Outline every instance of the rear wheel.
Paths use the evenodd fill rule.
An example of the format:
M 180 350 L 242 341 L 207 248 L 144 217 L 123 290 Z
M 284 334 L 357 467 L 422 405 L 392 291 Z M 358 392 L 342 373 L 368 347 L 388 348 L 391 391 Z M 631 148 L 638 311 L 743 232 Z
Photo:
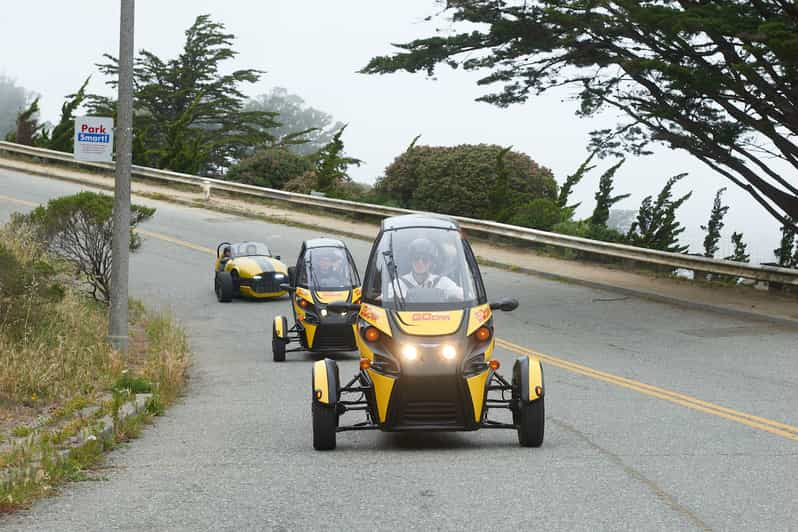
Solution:
M 215 293 L 219 302 L 231 302 L 233 295 L 233 281 L 229 272 L 216 272 L 215 279 Z
M 328 406 L 318 402 L 314 401 L 312 405 L 313 435 L 313 445 L 315 450 L 333 450 L 336 446 L 336 430 L 338 422 L 338 414 L 334 406 Z
M 544 401 L 544 396 L 530 403 L 523 401 L 517 402 L 517 425 L 518 439 L 521 446 L 528 447 L 541 447 L 544 437 L 545 414 Z

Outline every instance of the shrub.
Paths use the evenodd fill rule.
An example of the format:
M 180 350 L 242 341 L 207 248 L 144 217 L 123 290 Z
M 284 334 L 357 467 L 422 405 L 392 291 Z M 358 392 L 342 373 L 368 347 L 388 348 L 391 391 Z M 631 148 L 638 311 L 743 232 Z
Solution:
M 462 216 L 492 219 L 509 205 L 497 205 L 491 202 L 489 192 L 495 189 L 497 178 L 497 161 L 504 148 L 494 145 L 479 144 L 448 147 L 413 146 L 399 156 L 386 168 L 385 175 L 375 185 L 376 193 L 394 199 L 402 207 Z M 509 151 L 501 159 L 508 182 L 508 203 L 518 206 L 539 198 L 555 199 L 557 186 L 551 171 L 537 164 L 526 154 Z
M 78 278 L 87 285 L 92 296 L 97 300 L 107 304 L 110 300 L 110 292 L 113 197 L 92 192 L 82 192 L 77 194 L 50 200 L 46 206 L 39 206 L 30 213 L 17 218 L 15 222 L 16 226 L 29 226 L 35 236 L 47 249 L 68 260 L 74 265 Z M 130 251 L 135 251 L 140 245 L 140 240 L 133 230 L 137 224 L 153 215 L 156 209 L 135 205 L 131 205 Z
M 282 189 L 288 181 L 302 175 L 313 168 L 312 162 L 307 158 L 283 148 L 271 148 L 258 151 L 252 155 L 243 159 L 229 170 L 225 177 L 226 180 L 264 187 Z
M 516 209 L 514 214 L 510 220 L 511 224 L 549 231 L 554 226 L 564 220 L 566 216 L 562 209 L 558 206 L 556 201 L 549 198 L 537 198 L 523 205 Z

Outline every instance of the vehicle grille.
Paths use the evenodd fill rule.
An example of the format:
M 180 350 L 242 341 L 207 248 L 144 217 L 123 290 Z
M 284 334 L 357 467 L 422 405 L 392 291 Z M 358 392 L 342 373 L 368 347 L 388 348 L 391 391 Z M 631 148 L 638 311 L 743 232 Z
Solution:
M 427 425 L 434 426 L 456 426 L 460 424 L 459 420 L 457 404 L 449 401 L 411 401 L 406 404 L 403 410 L 401 424 L 407 426 L 423 426 Z
M 348 325 L 321 325 L 316 332 L 313 348 L 314 351 L 347 351 L 356 349 L 352 327 Z
M 280 292 L 281 290 L 279 286 L 280 282 L 276 281 L 274 277 L 274 273 L 263 273 L 262 278 L 258 280 L 252 279 L 250 286 L 253 291 L 257 293 L 271 293 Z

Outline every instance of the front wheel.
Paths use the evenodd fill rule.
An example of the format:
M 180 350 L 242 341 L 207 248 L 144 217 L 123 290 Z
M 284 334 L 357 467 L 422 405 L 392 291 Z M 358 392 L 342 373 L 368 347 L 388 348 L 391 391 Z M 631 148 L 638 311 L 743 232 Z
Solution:
M 313 446 L 315 450 L 334 450 L 336 446 L 336 431 L 338 420 L 338 414 L 334 406 L 328 406 L 314 401 L 312 405 L 313 437 Z
M 286 344 L 287 342 L 284 336 L 287 331 L 287 320 L 281 316 L 276 318 L 273 324 L 272 339 L 272 344 L 273 358 L 274 362 L 284 362 L 286 358 Z M 282 336 L 278 331 L 278 319 L 282 328 Z
M 544 397 L 540 398 L 532 402 L 519 401 L 517 405 L 517 429 L 519 444 L 525 447 L 541 447 L 544 437 L 545 416 Z
M 228 272 L 216 272 L 215 277 L 215 293 L 219 302 L 230 302 L 233 297 L 233 282 L 231 274 Z

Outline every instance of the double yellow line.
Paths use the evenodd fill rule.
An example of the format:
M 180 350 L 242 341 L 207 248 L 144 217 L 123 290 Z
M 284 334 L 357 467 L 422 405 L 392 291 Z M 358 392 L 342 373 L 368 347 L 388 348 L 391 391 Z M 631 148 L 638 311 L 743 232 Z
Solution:
M 598 380 L 606 382 L 632 390 L 698 411 L 713 415 L 792 440 L 798 441 L 798 427 L 782 423 L 758 416 L 737 411 L 682 394 L 594 369 L 549 355 L 537 352 L 497 337 L 496 344 L 517 354 L 534 356 L 551 365 Z

